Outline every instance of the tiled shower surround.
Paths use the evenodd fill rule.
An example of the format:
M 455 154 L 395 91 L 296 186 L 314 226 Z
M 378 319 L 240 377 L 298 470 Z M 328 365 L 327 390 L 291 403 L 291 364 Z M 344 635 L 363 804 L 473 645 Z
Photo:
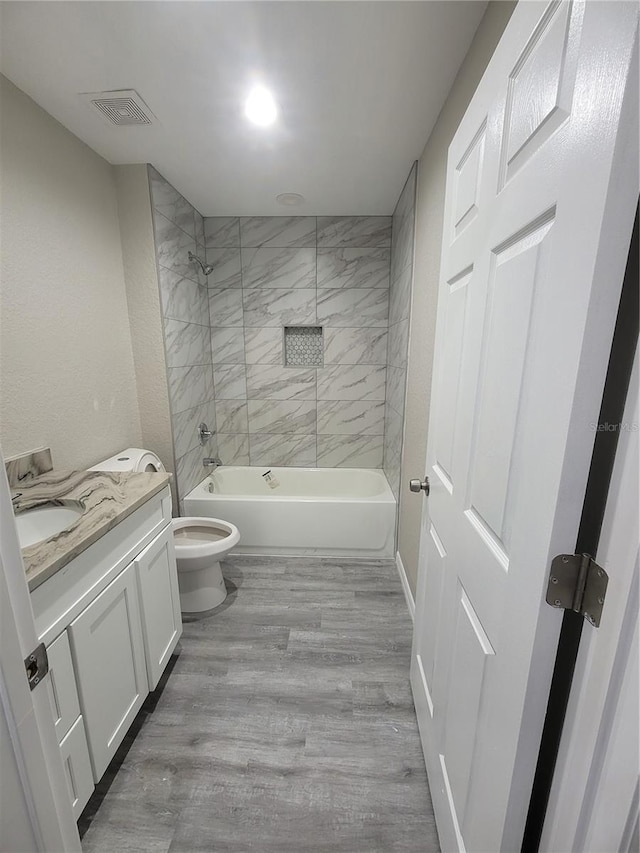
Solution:
M 199 442 L 197 427 L 202 421 L 215 430 L 215 406 L 210 341 L 210 329 L 207 282 L 197 265 L 188 261 L 188 252 L 192 251 L 203 259 L 205 254 L 202 216 L 155 170 L 149 166 L 150 185 L 153 210 L 156 250 L 163 317 L 170 403 L 178 496 L 181 500 L 205 476 L 202 457 L 216 455 L 217 449 L 215 438 L 202 447 Z
M 389 329 L 389 341 L 387 363 L 384 454 L 384 470 L 397 501 L 399 497 L 401 461 L 404 422 L 406 377 L 408 357 L 409 330 L 413 269 L 414 234 L 417 165 L 415 162 L 406 182 L 393 214 L 391 260 Z
M 208 281 L 219 454 L 225 464 L 263 465 L 383 467 L 384 424 L 391 257 L 391 216 L 355 217 L 205 217 L 206 260 L 215 268 Z M 323 329 L 323 367 L 286 367 L 282 341 L 284 326 L 317 326 Z
M 218 454 L 225 465 L 352 467 L 383 467 L 397 497 L 404 403 L 413 239 L 414 168 L 393 217 L 378 216 L 312 217 L 203 217 L 151 167 L 150 175 L 167 360 L 178 491 L 181 499 L 204 475 L 202 456 Z M 285 366 L 284 327 L 322 327 L 322 366 Z M 201 420 L 218 432 L 203 449 L 195 432 Z M 207 278 L 186 257 L 191 249 L 215 268 Z

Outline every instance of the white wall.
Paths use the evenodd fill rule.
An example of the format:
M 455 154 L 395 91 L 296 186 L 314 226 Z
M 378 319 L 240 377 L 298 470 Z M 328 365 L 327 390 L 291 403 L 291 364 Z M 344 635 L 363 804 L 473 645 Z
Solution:
M 1 141 L 0 154 L 1 197 L 0 202 L 0 437 L 7 457 L 44 445 L 51 446 L 55 468 L 82 468 L 142 440 L 126 297 L 114 171 L 110 165 L 59 124 L 5 78 L 0 78 Z
M 408 480 L 425 475 L 425 463 L 437 301 L 437 290 L 439 278 L 448 147 L 500 38 L 515 6 L 513 2 L 494 0 L 489 5 L 419 161 L 417 194 L 414 269 L 404 443 L 401 476 L 399 530 L 399 550 L 414 596 L 416 587 L 421 517 L 423 498 L 408 491 Z

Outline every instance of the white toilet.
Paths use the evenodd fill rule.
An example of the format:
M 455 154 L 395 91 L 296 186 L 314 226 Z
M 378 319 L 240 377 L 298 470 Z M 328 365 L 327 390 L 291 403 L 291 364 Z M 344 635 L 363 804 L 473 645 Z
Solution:
M 223 520 L 203 517 L 185 517 L 172 519 L 181 607 L 182 613 L 187 615 L 205 612 L 215 608 L 225 600 L 227 593 L 219 561 L 240 541 L 240 534 L 236 526 Z M 158 456 L 150 451 L 138 448 L 128 448 L 89 469 L 98 471 L 165 472 L 165 468 Z
M 207 611 L 219 605 L 225 600 L 227 593 L 219 561 L 240 541 L 240 534 L 236 526 L 223 520 L 200 517 L 184 517 L 173 519 L 174 541 L 177 565 L 181 607 L 182 613 L 191 614 Z

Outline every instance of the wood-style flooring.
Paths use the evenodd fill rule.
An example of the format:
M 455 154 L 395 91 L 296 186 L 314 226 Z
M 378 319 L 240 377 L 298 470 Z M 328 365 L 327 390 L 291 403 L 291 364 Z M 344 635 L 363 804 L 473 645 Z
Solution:
M 395 564 L 390 561 L 352 561 L 233 557 L 222 566 L 230 593 L 225 603 L 203 619 L 186 623 L 179 653 L 155 694 L 150 696 L 80 820 L 84 853 L 196 853 L 248 853 L 435 853 L 439 848 L 409 682 L 411 624 Z

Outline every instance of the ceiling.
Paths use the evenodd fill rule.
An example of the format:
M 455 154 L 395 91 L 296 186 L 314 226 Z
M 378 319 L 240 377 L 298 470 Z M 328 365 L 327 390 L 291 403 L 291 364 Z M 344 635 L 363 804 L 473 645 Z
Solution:
M 166 0 L 162 2 L 35 2 L 0 2 L 0 69 L 14 83 L 87 144 L 113 164 L 151 162 L 203 215 L 318 215 L 389 214 L 393 209 L 412 162 L 419 157 L 487 5 L 477 0 L 432 0 L 428 2 L 317 1 L 269 2 Z M 111 127 L 78 93 L 135 88 L 158 120 L 147 127 Z M 280 112 L 276 123 L 266 129 L 249 124 L 243 114 L 243 101 L 254 84 L 266 85 L 274 94 Z M 306 201 L 294 209 L 276 203 L 276 194 L 301 193 Z

